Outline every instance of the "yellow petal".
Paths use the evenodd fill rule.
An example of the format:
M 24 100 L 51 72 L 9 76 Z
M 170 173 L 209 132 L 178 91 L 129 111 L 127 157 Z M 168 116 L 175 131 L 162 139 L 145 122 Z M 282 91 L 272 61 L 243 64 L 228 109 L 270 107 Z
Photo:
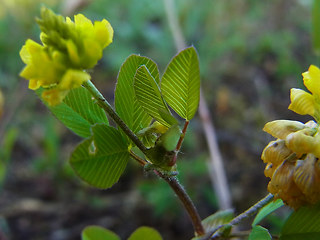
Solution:
M 302 74 L 303 78 L 304 84 L 308 89 L 308 90 L 314 94 L 320 95 L 320 69 L 317 67 L 313 65 L 311 65 L 308 70 L 308 71 Z
M 66 17 L 66 23 L 70 26 L 74 26 L 74 22 L 72 21 L 70 17 Z
M 264 173 L 266 177 L 272 178 L 273 174 L 274 173 L 276 168 L 272 163 L 268 163 L 265 168 Z
M 102 48 L 105 48 L 107 46 L 112 42 L 113 38 L 113 29 L 109 22 L 107 20 L 103 19 L 100 23 L 100 21 L 96 21 L 94 24 L 94 30 L 95 38 L 100 44 Z
M 93 30 L 93 25 L 91 21 L 83 15 L 82 14 L 78 14 L 74 16 L 74 21 L 76 29 L 82 32 L 82 34 L 87 35 L 88 35 L 92 34 Z
M 287 147 L 298 155 L 313 152 L 317 144 L 314 137 L 313 137 L 316 132 L 316 129 L 310 128 L 305 128 L 305 129 L 289 134 L 286 138 L 286 145 Z
M 21 58 L 24 63 L 29 64 L 31 61 L 32 55 L 37 54 L 41 51 L 42 51 L 43 48 L 44 47 L 34 41 L 30 39 L 28 39 L 25 44 L 20 51 L 20 53 L 19 53 Z
M 284 161 L 275 171 L 272 176 L 271 180 L 268 185 L 268 191 L 273 194 L 274 194 L 276 198 L 280 198 L 288 205 L 296 209 L 305 203 L 305 196 L 294 182 L 293 177 L 295 166 L 295 162 Z
M 25 64 L 31 63 L 30 62 L 31 57 L 27 49 L 26 45 L 24 45 L 20 51 L 19 53 L 22 60 Z
M 308 121 L 306 124 L 305 122 L 305 127 L 312 128 L 318 128 L 318 125 L 315 121 L 312 120 Z
M 86 39 L 83 41 L 84 47 L 84 52 L 83 57 L 82 66 L 84 69 L 88 69 L 94 67 L 101 58 L 103 53 L 100 44 L 93 39 Z
M 304 115 L 309 115 L 314 116 L 315 110 L 315 101 L 314 97 L 310 94 L 300 89 L 292 88 L 290 94 L 291 103 L 288 108 L 289 109 L 299 114 Z
M 289 148 L 287 148 L 285 144 L 285 140 L 278 140 L 274 141 L 271 141 L 265 148 L 262 153 L 261 158 L 265 163 L 270 163 L 274 164 L 274 167 L 276 167 L 282 163 L 292 152 Z
M 28 88 L 34 90 L 38 89 L 41 85 L 40 81 L 39 81 L 36 79 L 30 79 L 29 82 Z
M 295 132 L 304 128 L 305 127 L 303 123 L 297 121 L 283 120 L 276 120 L 266 123 L 263 129 L 262 130 L 272 135 L 273 137 L 283 139 L 289 134 L 293 132 Z
M 69 90 L 75 88 L 80 87 L 83 82 L 88 80 L 90 79 L 90 75 L 87 73 L 83 71 L 79 70 L 75 70 L 69 69 L 64 75 L 62 78 L 61 82 L 59 83 L 58 88 L 62 90 Z
M 66 45 L 68 53 L 69 58 L 70 60 L 74 66 L 79 66 L 80 62 L 80 58 L 79 56 L 77 47 L 74 42 L 70 39 L 68 41 L 67 39 Z
M 293 187 L 291 186 L 296 184 L 293 182 L 294 164 L 294 163 L 286 161 L 284 161 L 275 171 L 271 180 L 271 185 L 274 191 L 278 191 L 287 192 Z
M 317 132 L 314 137 L 314 141 L 315 147 L 311 153 L 315 155 L 318 158 L 320 158 L 320 136 L 319 132 Z
M 27 50 L 31 56 L 34 55 L 38 54 L 43 51 L 44 47 L 36 42 L 30 39 L 29 38 L 26 42 L 25 46 L 27 47 Z
M 47 90 L 42 93 L 42 98 L 51 106 L 55 106 L 61 103 L 66 95 L 68 94 L 69 90 L 62 91 L 56 88 L 51 89 Z
M 320 200 L 320 187 L 319 189 L 320 180 L 315 170 L 315 166 L 316 158 L 313 154 L 308 154 L 305 160 L 301 160 L 297 161 L 294 172 L 293 178 L 296 184 L 301 191 L 305 194 L 307 199 L 310 203 L 314 203 Z
M 19 75 L 24 78 L 29 80 L 30 79 L 34 78 L 37 74 L 37 72 L 33 65 L 27 65 L 27 67 L 26 65 L 22 71 L 21 71 Z

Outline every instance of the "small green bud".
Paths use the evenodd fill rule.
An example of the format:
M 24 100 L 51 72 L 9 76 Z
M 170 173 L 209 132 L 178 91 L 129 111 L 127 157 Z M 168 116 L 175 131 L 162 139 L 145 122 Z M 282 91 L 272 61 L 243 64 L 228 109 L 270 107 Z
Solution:
M 181 133 L 180 129 L 178 125 L 173 125 L 172 127 L 167 130 L 164 134 L 162 134 L 156 142 L 154 147 L 148 150 L 150 158 L 149 160 L 154 164 L 159 167 L 166 170 L 169 169 L 167 168 L 171 169 L 170 163 L 172 162 L 172 159 L 175 155 L 175 148 L 180 137 Z
M 161 136 L 159 140 L 163 146 L 167 151 L 173 151 L 175 148 L 177 144 L 181 134 L 181 131 L 178 125 L 176 124 L 169 128 L 167 132 L 166 132 L 162 135 Z

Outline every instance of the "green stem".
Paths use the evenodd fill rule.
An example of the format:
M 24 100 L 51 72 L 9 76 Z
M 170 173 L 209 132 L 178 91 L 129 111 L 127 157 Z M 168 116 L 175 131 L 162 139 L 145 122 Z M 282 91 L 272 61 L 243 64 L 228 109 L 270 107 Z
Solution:
M 252 206 L 244 212 L 239 215 L 230 221 L 228 224 L 222 225 L 218 227 L 212 231 L 205 237 L 200 240 L 205 240 L 212 239 L 210 240 L 217 239 L 223 234 L 223 231 L 217 231 L 223 227 L 230 226 L 230 227 L 236 225 L 246 219 L 252 216 L 265 206 L 270 202 L 271 202 L 274 196 L 272 194 L 268 194 L 268 195 Z
M 165 175 L 158 171 L 155 171 L 158 176 L 159 176 L 167 182 L 176 194 L 180 200 L 187 212 L 192 222 L 194 229 L 196 233 L 196 236 L 202 236 L 206 233 L 203 227 L 201 219 L 196 208 L 191 199 L 183 187 L 178 181 L 179 180 L 175 177 L 170 177 Z
M 100 107 L 106 111 L 106 112 L 116 123 L 125 133 L 136 145 L 145 155 L 147 151 L 147 149 L 144 145 L 139 139 L 123 121 L 113 109 L 112 107 L 103 96 L 95 86 L 89 79 L 88 81 L 84 82 L 83 86 L 86 88 L 97 101 L 97 103 Z

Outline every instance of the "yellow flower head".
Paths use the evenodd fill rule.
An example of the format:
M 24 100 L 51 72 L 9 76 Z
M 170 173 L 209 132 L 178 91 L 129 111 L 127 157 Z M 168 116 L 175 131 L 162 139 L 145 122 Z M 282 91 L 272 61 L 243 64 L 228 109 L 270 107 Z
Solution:
M 320 192 L 319 188 L 320 180 L 320 173 L 319 169 L 320 163 L 320 142 L 319 127 L 316 122 L 310 121 L 305 124 L 296 121 L 282 120 L 268 122 L 262 129 L 278 139 L 269 143 L 262 152 L 261 158 L 266 165 L 264 173 L 266 177 L 271 178 L 268 187 L 268 191 L 273 194 L 276 198 L 280 198 L 287 204 L 295 209 L 307 204 L 313 204 L 320 200 Z
M 94 67 L 102 56 L 103 49 L 112 42 L 113 34 L 113 30 L 110 24 L 107 20 L 97 21 L 93 23 L 83 15 L 79 14 L 74 16 L 74 22 L 68 17 L 65 19 L 61 16 L 54 14 L 50 9 L 42 8 L 41 13 L 41 18 L 37 20 L 41 30 L 40 38 L 42 45 L 28 39 L 20 52 L 21 59 L 26 65 L 19 75 L 29 80 L 29 88 L 34 90 L 42 87 L 46 89 L 43 93 L 42 97 L 51 105 L 56 105 L 62 102 L 63 98 L 67 95 L 69 90 L 73 88 L 80 87 L 83 82 L 89 80 L 91 76 L 85 71 Z
M 311 94 L 304 91 L 304 90 L 292 88 L 290 96 L 291 102 L 289 109 L 299 114 L 304 115 L 310 115 L 314 117 L 318 122 L 320 119 L 320 69 L 312 64 L 307 71 L 302 74 L 303 78 L 304 84 L 311 93 Z
M 317 122 L 310 121 L 305 124 L 296 121 L 282 120 L 278 120 L 267 123 L 262 129 L 274 137 L 278 139 L 271 142 L 263 150 L 261 158 L 266 165 L 264 174 L 271 179 L 268 185 L 268 191 L 273 194 L 275 198 L 280 198 L 288 205 L 296 209 L 307 204 L 314 204 L 320 201 L 320 129 L 319 125 L 320 115 L 320 69 L 313 65 L 311 65 L 306 73 L 302 73 L 304 84 L 310 92 L 310 93 L 300 89 L 292 88 L 290 94 L 291 103 L 289 109 L 301 115 L 310 115 L 314 117 Z

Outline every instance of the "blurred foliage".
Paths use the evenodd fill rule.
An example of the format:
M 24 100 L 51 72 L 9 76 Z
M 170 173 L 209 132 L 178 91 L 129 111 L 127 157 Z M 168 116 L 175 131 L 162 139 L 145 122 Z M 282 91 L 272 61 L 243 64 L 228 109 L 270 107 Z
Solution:
M 261 150 L 267 141 L 261 130 L 264 123 L 272 119 L 283 118 L 307 121 L 305 117 L 299 118 L 287 110 L 289 99 L 289 88 L 294 87 L 302 87 L 301 75 L 311 63 L 318 64 L 316 55 L 312 52 L 311 23 L 311 0 L 285 0 L 265 1 L 243 0 L 228 1 L 210 0 L 176 0 L 178 17 L 188 45 L 193 44 L 199 51 L 203 90 L 211 110 L 226 168 L 236 209 L 243 210 L 253 203 L 266 192 L 266 180 L 263 175 L 263 165 L 260 159 Z M 1 178 L 5 173 L 7 180 L 3 186 L 2 194 L 9 196 L 18 188 L 27 184 L 31 180 L 40 184 L 30 187 L 29 195 L 44 196 L 35 192 L 43 188 L 52 201 L 66 197 L 78 201 L 84 200 L 75 191 L 83 187 L 74 176 L 66 162 L 72 149 L 79 140 L 50 115 L 40 101 L 27 88 L 27 82 L 17 77 L 23 66 L 18 54 L 27 37 L 39 42 L 39 30 L 34 21 L 35 16 L 39 16 L 40 5 L 44 4 L 63 14 L 73 15 L 79 11 L 92 20 L 100 20 L 105 17 L 112 25 L 115 31 L 114 41 L 105 52 L 104 57 L 92 74 L 94 82 L 104 91 L 105 96 L 110 98 L 118 71 L 123 61 L 132 53 L 148 56 L 158 62 L 161 73 L 176 50 L 168 25 L 162 1 L 136 0 L 105 0 L 83 1 L 74 8 L 66 8 L 67 0 L 0 0 L 0 86 L 5 100 L 2 117 L 0 121 L 0 136 Z M 209 215 L 216 207 L 215 197 L 211 188 L 205 161 L 207 152 L 202 130 L 198 120 L 194 119 L 179 159 L 180 180 L 187 188 L 203 216 Z M 127 191 L 131 182 L 138 182 L 143 196 L 156 206 L 156 214 L 168 214 L 167 209 L 171 209 L 171 213 L 179 216 L 180 207 L 170 189 L 159 181 L 141 182 L 142 174 L 129 164 L 128 175 L 113 191 Z M 272 227 L 278 225 L 277 220 L 269 219 Z M 75 224 L 83 224 L 81 218 L 74 218 Z M 58 230 L 51 226 L 51 230 L 45 229 L 48 234 Z M 58 239 L 78 239 L 79 235 L 68 237 Z M 25 233 L 21 225 L 17 232 Z M 43 178 L 51 180 L 43 184 Z M 117 228 L 118 223 L 109 224 Z M 27 224 L 26 230 L 32 228 Z M 49 239 L 47 235 L 41 239 Z
M 2 92 L 0 88 L 0 119 L 1 119 L 3 111 L 4 103 L 4 97 Z

